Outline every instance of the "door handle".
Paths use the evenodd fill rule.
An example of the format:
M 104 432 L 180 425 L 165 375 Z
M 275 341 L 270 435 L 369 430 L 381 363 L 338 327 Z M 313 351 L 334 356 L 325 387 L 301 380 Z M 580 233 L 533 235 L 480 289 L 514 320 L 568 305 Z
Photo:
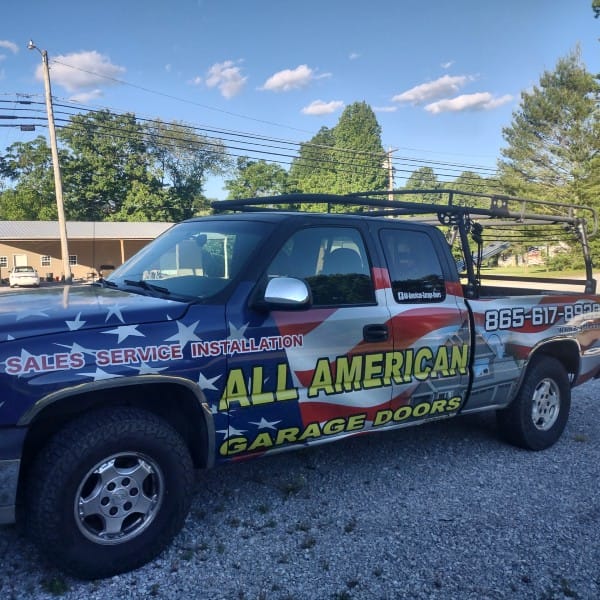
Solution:
M 387 325 L 383 324 L 370 324 L 363 327 L 363 338 L 365 342 L 378 343 L 387 341 L 389 337 L 389 331 Z

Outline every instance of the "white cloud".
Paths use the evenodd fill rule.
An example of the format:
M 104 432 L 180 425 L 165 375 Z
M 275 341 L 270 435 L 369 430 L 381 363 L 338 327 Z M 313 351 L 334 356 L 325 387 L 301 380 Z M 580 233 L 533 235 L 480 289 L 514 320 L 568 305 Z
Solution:
M 359 58 L 360 56 L 360 54 L 355 52 L 351 52 L 349 55 L 349 59 L 351 60 L 355 60 Z
M 490 110 L 512 101 L 512 95 L 505 95 L 495 98 L 490 92 L 480 92 L 478 93 L 462 95 L 453 98 L 443 99 L 429 104 L 425 106 L 425 110 L 434 114 L 445 112 L 455 112 L 481 110 Z
M 11 51 L 15 54 L 18 52 L 19 48 L 16 43 L 6 40 L 0 40 L 0 48 L 5 48 Z
M 201 84 L 203 80 L 202 77 L 198 76 L 195 77 L 188 81 L 189 84 L 194 85 L 196 86 Z
M 84 51 L 65 55 L 58 55 L 50 58 L 50 64 L 51 76 L 53 85 L 60 85 L 70 92 L 77 92 L 91 88 L 95 90 L 98 86 L 115 85 L 121 82 L 114 80 L 127 70 L 123 67 L 112 64 L 108 57 L 95 51 Z M 42 65 L 39 65 L 36 70 L 36 76 L 37 80 L 43 80 Z
M 454 65 L 455 60 L 451 60 L 446 62 L 445 62 L 440 65 L 443 69 L 447 69 Z
M 172 66 L 169 62 L 169 64 L 166 64 L 164 68 L 166 72 L 170 73 L 172 70 Z
M 387 113 L 396 112 L 398 107 L 396 106 L 381 106 L 379 107 L 373 107 L 373 111 L 376 112 L 383 113 Z
M 206 84 L 209 88 L 218 87 L 223 97 L 228 99 L 233 97 L 241 92 L 247 81 L 247 77 L 243 76 L 241 72 L 241 68 L 235 65 L 234 61 L 228 60 L 221 63 L 217 63 L 211 66 L 207 73 Z
M 95 89 L 88 92 L 83 92 L 76 94 L 72 95 L 69 99 L 71 101 L 84 104 L 103 96 L 103 91 L 99 89 Z
M 301 113 L 308 115 L 319 115 L 330 114 L 335 112 L 341 109 L 344 105 L 344 101 L 335 101 L 325 102 L 321 100 L 315 100 L 305 107 L 301 109 Z
M 260 89 L 277 92 L 285 92 L 304 87 L 310 84 L 313 80 L 330 77 L 331 73 L 325 73 L 316 75 L 313 69 L 304 64 L 292 69 L 285 69 L 276 73 L 269 77 Z
M 450 94 L 454 94 L 469 81 L 473 80 L 473 76 L 453 76 L 445 75 L 433 81 L 418 85 L 404 92 L 393 97 L 391 101 L 398 102 L 403 102 L 415 104 L 422 104 L 429 100 L 443 97 Z

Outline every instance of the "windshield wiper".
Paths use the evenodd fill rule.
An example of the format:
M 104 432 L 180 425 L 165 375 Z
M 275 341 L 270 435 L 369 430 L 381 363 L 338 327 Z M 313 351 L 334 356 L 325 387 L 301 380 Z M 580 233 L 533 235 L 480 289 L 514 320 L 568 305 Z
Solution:
M 170 290 L 164 287 L 149 283 L 145 280 L 127 280 L 127 279 L 122 282 L 127 285 L 140 288 L 146 290 L 166 295 L 170 295 Z
M 107 280 L 101 277 L 92 284 L 94 285 L 98 285 L 103 287 L 118 288 L 118 286 L 115 282 Z

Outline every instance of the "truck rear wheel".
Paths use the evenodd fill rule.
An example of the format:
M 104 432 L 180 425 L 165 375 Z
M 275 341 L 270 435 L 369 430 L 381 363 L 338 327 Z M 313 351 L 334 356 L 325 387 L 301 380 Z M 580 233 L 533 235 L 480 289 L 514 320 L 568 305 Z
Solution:
M 524 379 L 517 395 L 511 404 L 505 409 L 497 411 L 497 420 L 500 432 L 507 441 L 520 447 L 532 450 L 542 450 L 551 446 L 560 438 L 568 420 L 571 399 L 569 380 L 565 369 L 561 363 L 553 357 L 545 356 L 534 358 L 528 367 Z
M 190 455 L 181 437 L 171 426 L 154 415 L 142 410 L 123 408 L 87 414 L 71 423 L 57 433 L 40 453 L 30 472 L 27 491 L 27 513 L 29 529 L 34 541 L 53 563 L 63 570 L 78 577 L 89 579 L 105 577 L 136 568 L 149 561 L 164 549 L 180 529 L 188 512 L 193 488 L 193 467 Z

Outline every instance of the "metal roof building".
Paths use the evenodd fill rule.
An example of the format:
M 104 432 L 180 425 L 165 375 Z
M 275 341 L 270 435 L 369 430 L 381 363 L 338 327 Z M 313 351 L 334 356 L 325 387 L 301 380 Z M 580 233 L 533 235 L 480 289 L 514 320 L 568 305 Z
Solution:
M 82 222 L 68 221 L 67 226 L 67 238 L 72 239 L 153 239 L 172 226 L 172 223 L 158 222 Z M 59 239 L 59 229 L 58 222 L 52 221 L 0 221 L 0 240 L 34 239 L 38 240 L 51 239 Z
M 118 266 L 139 250 L 150 241 L 172 226 L 172 223 L 160 222 L 82 222 L 70 221 L 66 223 L 69 249 L 69 261 L 74 278 L 87 279 L 96 277 L 101 271 Z M 62 265 L 58 221 L 0 221 L 0 279 L 6 278 L 9 270 L 15 266 L 30 265 L 38 270 L 42 278 L 53 279 L 62 277 Z

